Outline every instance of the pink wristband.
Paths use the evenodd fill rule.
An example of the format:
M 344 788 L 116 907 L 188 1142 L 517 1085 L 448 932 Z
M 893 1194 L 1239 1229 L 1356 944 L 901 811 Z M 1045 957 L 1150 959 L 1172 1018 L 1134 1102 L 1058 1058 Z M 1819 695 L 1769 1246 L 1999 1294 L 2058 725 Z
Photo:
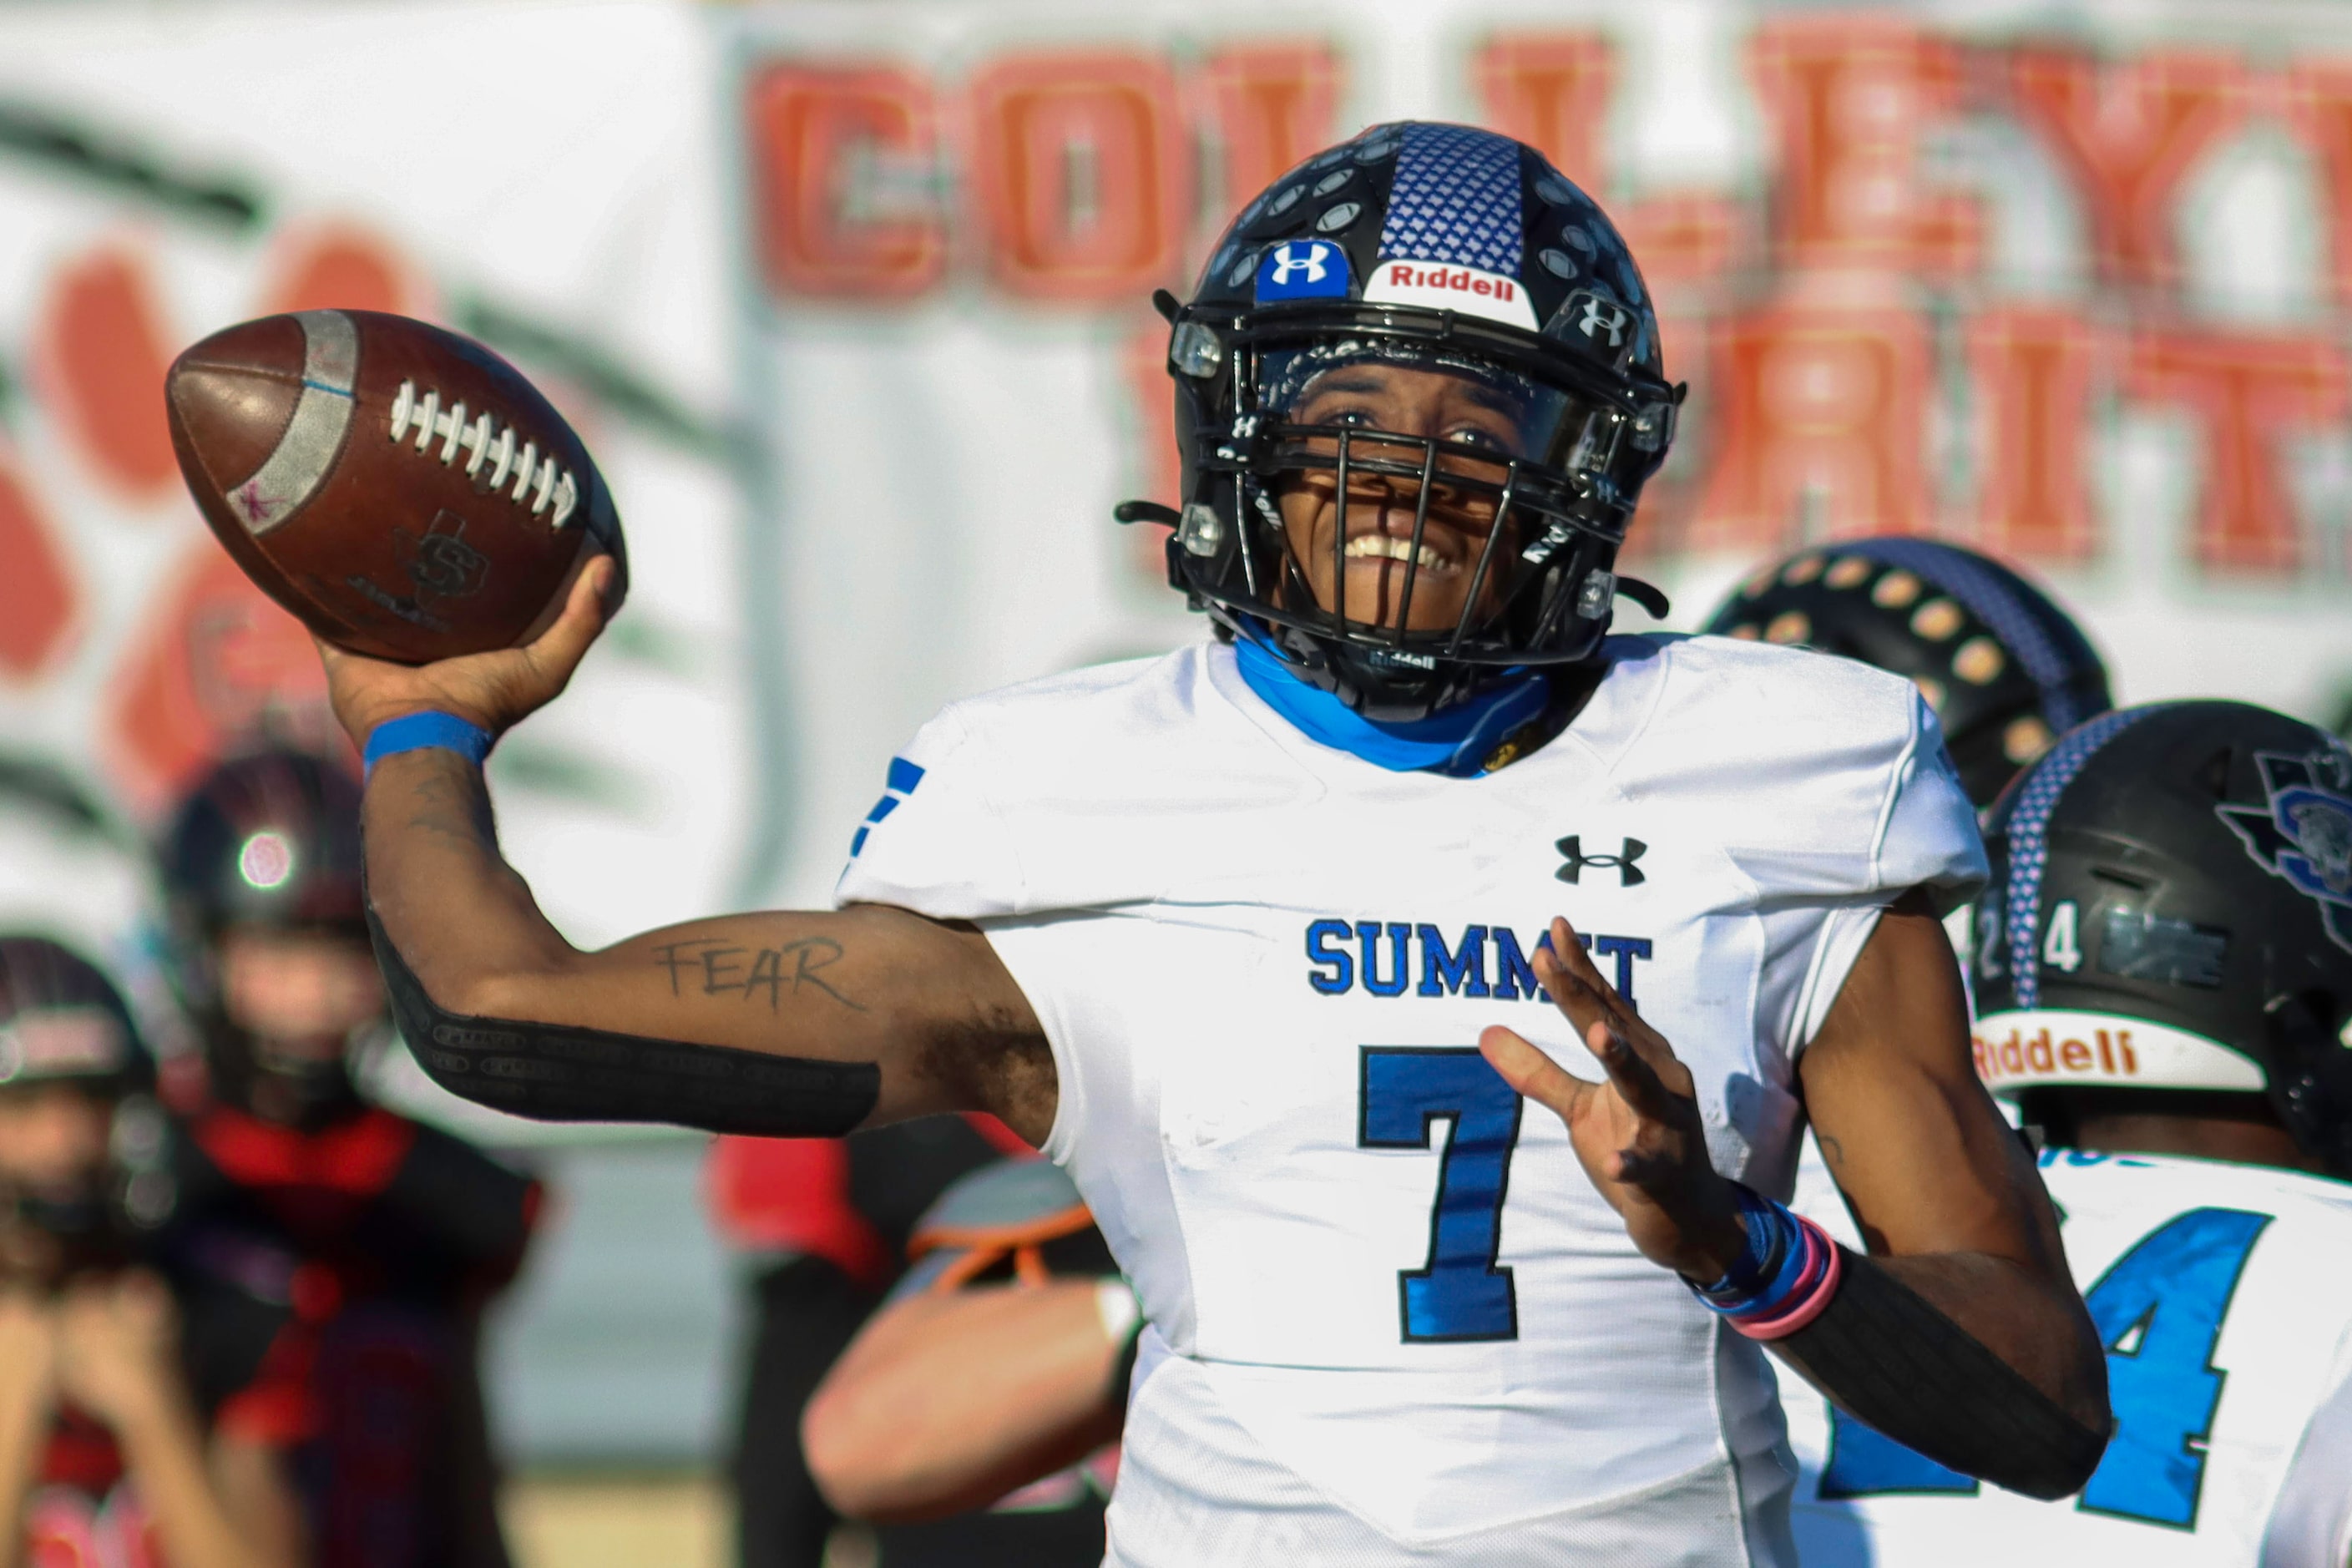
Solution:
M 1806 1327 L 1823 1311 L 1834 1295 L 1842 1277 L 1842 1254 L 1834 1242 L 1815 1223 L 1799 1216 L 1809 1247 L 1817 1248 L 1821 1261 L 1817 1273 L 1809 1261 L 1810 1286 L 1801 1285 L 1784 1310 L 1769 1317 L 1752 1321 L 1732 1320 L 1732 1327 L 1748 1338 L 1767 1342 L 1784 1338 Z

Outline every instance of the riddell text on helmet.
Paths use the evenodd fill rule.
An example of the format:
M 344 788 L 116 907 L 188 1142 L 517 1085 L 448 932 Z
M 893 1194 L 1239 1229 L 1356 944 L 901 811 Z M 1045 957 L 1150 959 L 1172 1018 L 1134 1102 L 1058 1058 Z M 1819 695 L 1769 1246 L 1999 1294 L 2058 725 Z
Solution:
M 1380 264 L 1366 285 L 1364 299 L 1369 303 L 1397 303 L 1451 310 L 1533 330 L 1538 325 L 1522 286 L 1513 279 L 1471 267 L 1391 260 Z
M 1971 1037 L 1975 1062 L 1981 1081 L 1997 1093 L 2036 1086 L 2084 1083 L 2260 1090 L 2265 1086 L 2262 1069 L 2249 1055 L 2212 1039 L 2150 1019 L 2113 1014 L 2049 1008 L 1990 1014 L 1979 1019 Z

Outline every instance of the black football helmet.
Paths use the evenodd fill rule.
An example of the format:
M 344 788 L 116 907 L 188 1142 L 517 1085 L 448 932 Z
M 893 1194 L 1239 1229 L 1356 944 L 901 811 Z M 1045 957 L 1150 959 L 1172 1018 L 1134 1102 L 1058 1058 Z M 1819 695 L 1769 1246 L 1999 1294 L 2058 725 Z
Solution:
M 1997 802 L 1986 832 L 1994 877 L 1976 912 L 1977 1065 L 1994 1091 L 2035 1100 L 2071 1090 L 2197 1091 L 2263 1097 L 2301 1148 L 2340 1175 L 2352 1176 L 2352 752 L 2327 731 L 2258 707 L 2226 701 L 2183 701 L 2116 710 L 2068 732 Z
M 1755 574 L 1717 608 L 1703 628 L 1706 633 L 1809 646 L 1912 678 L 1937 712 L 1962 784 L 1979 809 L 1989 806 L 2017 772 L 2043 753 L 2058 735 L 2112 707 L 2106 669 L 2077 625 L 2042 591 L 2007 566 L 1964 547 L 1907 536 L 1853 540 L 1807 550 Z
M 1602 209 L 1529 146 L 1490 132 L 1450 124 L 1405 122 L 1379 125 L 1303 163 L 1247 204 L 1213 251 L 1188 305 L 1160 296 L 1172 326 L 1169 353 L 1182 479 L 1181 510 L 1129 502 L 1118 515 L 1175 524 L 1167 552 L 1171 582 L 1231 635 L 1262 642 L 1306 678 L 1375 721 L 1412 721 L 1457 701 L 1506 670 L 1589 660 L 1605 632 L 1620 588 L 1660 615 L 1664 601 L 1646 585 L 1620 583 L 1611 568 L 1644 482 L 1666 457 L 1683 390 L 1663 380 L 1657 320 L 1633 257 Z M 1333 534 L 1334 604 L 1319 605 L 1277 508 L 1284 489 L 1321 474 L 1345 498 L 1369 484 L 1413 513 L 1409 546 L 1398 553 L 1394 625 L 1349 614 L 1345 587 L 1346 526 Z M 1372 362 L 1467 378 L 1516 429 L 1512 441 L 1487 446 L 1297 416 L 1309 388 L 1328 372 Z M 1486 519 L 1464 607 L 1451 628 L 1405 630 L 1433 500 Z
M 69 1080 L 85 1083 L 113 1098 L 152 1087 L 154 1063 L 131 1015 L 114 984 L 93 964 L 59 942 L 36 935 L 0 935 L 0 1089 L 30 1083 Z
M 331 1115 L 354 1097 L 348 1075 L 340 1064 L 296 1063 L 261 1053 L 224 1012 L 215 964 L 215 944 L 230 926 L 305 930 L 341 935 L 365 944 L 359 784 L 343 769 L 303 752 L 273 750 L 255 752 L 223 763 L 185 797 L 173 819 L 160 851 L 178 960 L 174 966 L 183 998 L 202 1033 L 208 1072 L 216 1090 L 249 1105 L 261 1079 L 275 1079 L 272 1097 L 303 1106 L 303 1119 Z
M 51 1266 L 62 1272 L 121 1266 L 137 1254 L 142 1236 L 164 1222 L 175 1205 L 164 1119 L 153 1098 L 155 1062 L 121 994 L 102 971 L 60 942 L 33 935 L 0 935 L 0 1095 L 39 1084 L 73 1083 L 113 1106 L 106 1166 L 90 1184 L 62 1191 L 6 1191 L 0 1198 L 8 1214 L 45 1234 L 55 1245 Z

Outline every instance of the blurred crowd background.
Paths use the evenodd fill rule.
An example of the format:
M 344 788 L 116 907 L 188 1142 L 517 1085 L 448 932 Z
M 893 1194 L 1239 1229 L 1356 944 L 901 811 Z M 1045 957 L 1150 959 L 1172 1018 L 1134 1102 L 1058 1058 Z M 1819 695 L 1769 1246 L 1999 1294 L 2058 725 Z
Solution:
M 1307 154 L 1373 121 L 1419 116 L 1486 123 L 1538 144 L 1618 217 L 1663 312 L 1668 375 L 1692 384 L 1680 438 L 1624 557 L 1694 624 L 1742 573 L 1807 541 L 1908 531 L 1971 542 L 2042 576 L 2088 623 L 2126 700 L 2227 694 L 2342 728 L 2352 702 L 2352 12 L 2327 0 L 1982 0 L 1865 9 L 1745 0 L 1384 0 L 1270 5 L 1227 0 L 812 0 L 780 5 L 84 3 L 0 5 L 0 925 L 51 931 L 107 962 L 145 1006 L 168 1015 L 142 847 L 180 791 L 256 737 L 331 744 L 308 639 L 221 554 L 179 485 L 160 391 L 178 348 L 238 318 L 319 304 L 401 310 L 476 334 L 533 375 L 584 435 L 617 495 L 632 548 L 633 597 L 567 700 L 502 744 L 489 763 L 509 852 L 560 926 L 583 945 L 721 907 L 824 900 L 892 751 L 941 700 L 1054 669 L 1174 646 L 1204 631 L 1164 586 L 1160 531 L 1110 521 L 1123 498 L 1176 499 L 1156 287 L 1185 291 L 1237 203 Z M 488 1395 L 519 1552 L 530 1562 L 719 1561 L 728 1526 L 719 1475 L 740 1390 L 743 1282 L 789 1242 L 715 1196 L 699 1136 L 524 1124 L 442 1099 L 394 1051 L 368 1066 L 373 1093 L 536 1170 L 551 1196 L 538 1249 L 488 1327 Z

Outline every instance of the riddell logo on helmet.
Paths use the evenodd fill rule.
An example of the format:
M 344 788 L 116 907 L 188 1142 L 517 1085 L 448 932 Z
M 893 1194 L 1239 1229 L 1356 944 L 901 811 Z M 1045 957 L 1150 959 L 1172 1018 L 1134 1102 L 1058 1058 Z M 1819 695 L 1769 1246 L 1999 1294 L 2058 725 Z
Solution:
M 2205 1037 L 2148 1018 L 2053 1008 L 1997 1012 L 1981 1016 L 1972 1033 L 1973 1061 L 1983 1083 L 1996 1093 L 2010 1093 L 2034 1087 L 2103 1084 L 2168 1088 L 2262 1090 L 2266 1077 L 2252 1057 Z
M 2053 1032 L 2047 1026 L 2030 1035 L 2012 1027 L 2004 1038 L 1995 1040 L 1979 1034 L 1971 1037 L 1978 1075 L 1989 1085 L 1998 1085 L 2007 1079 L 2028 1079 L 2042 1081 L 2072 1076 L 2108 1080 L 2138 1077 L 2140 1068 L 2129 1029 L 2095 1029 L 2088 1039 L 2072 1037 L 2053 1040 Z
M 1362 298 L 1369 303 L 1395 303 L 1453 310 L 1534 330 L 1538 324 L 1522 284 L 1512 279 L 1465 266 L 1393 260 L 1381 263 L 1372 275 Z

